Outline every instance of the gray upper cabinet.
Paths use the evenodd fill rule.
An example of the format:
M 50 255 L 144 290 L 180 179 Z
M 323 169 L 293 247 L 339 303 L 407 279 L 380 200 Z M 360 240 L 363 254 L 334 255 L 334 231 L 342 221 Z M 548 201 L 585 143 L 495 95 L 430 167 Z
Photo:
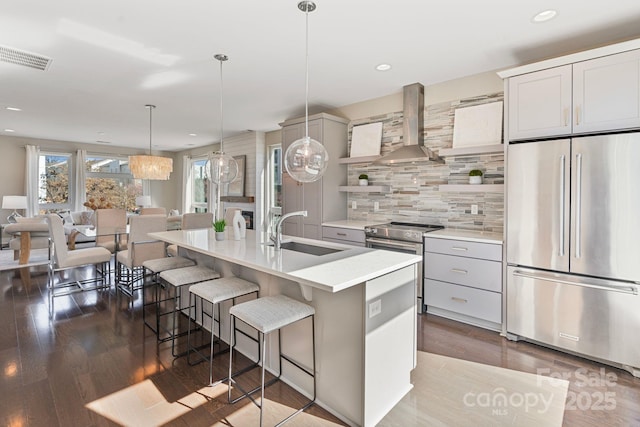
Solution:
M 509 140 L 536 138 L 558 135 L 567 135 L 571 133 L 571 64 L 513 77 L 508 80 L 508 88 Z
M 309 117 L 309 136 L 323 144 L 329 153 L 329 164 L 324 176 L 320 180 L 310 183 L 301 183 L 294 180 L 283 169 L 283 214 L 301 210 L 307 210 L 308 217 L 295 216 L 288 219 L 283 223 L 283 234 L 322 240 L 322 222 L 345 219 L 347 212 L 347 201 L 346 194 L 338 191 L 339 186 L 345 185 L 347 178 L 347 168 L 338 163 L 338 159 L 347 155 L 347 132 L 348 120 L 327 114 L 321 113 Z M 283 156 L 289 146 L 295 141 L 305 136 L 305 117 L 297 119 L 289 120 L 280 124 L 282 128 L 282 144 Z
M 636 128 L 640 127 L 640 49 L 625 52 L 511 77 L 508 82 L 508 112 L 509 140 L 518 140 L 570 135 Z
M 621 129 L 635 128 L 640 127 L 640 50 L 635 50 L 618 54 L 577 63 L 573 65 L 573 96 L 574 110 L 573 133 L 582 133 Z

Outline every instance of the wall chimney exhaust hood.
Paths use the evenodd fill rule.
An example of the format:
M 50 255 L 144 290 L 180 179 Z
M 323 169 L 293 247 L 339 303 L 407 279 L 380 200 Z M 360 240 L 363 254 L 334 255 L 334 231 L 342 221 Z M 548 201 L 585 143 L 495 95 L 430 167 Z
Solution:
M 424 86 L 420 83 L 403 86 L 403 146 L 375 161 L 374 164 L 383 165 L 390 165 L 400 163 L 420 162 L 429 161 L 442 163 L 443 161 L 428 148 L 424 146 Z

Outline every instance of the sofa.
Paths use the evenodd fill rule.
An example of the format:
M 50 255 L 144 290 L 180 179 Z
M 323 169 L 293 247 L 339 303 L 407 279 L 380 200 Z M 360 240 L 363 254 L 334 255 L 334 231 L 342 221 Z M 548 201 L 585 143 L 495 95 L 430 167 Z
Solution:
M 79 230 L 84 227 L 93 227 L 93 217 L 94 211 L 88 210 L 90 211 L 79 211 L 59 213 L 63 220 L 63 225 L 67 241 L 69 240 L 69 235 L 74 231 Z M 75 233 L 75 243 L 83 243 L 96 241 L 94 238 L 85 236 L 81 233 Z

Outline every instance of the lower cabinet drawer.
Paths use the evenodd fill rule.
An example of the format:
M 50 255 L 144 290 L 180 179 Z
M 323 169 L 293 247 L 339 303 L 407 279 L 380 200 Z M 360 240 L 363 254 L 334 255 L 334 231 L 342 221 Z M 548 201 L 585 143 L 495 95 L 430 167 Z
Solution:
M 502 319 L 501 310 L 501 305 L 502 295 L 499 293 L 483 290 L 426 279 L 424 285 L 424 304 L 446 310 L 462 314 L 497 323 L 501 323 Z
M 365 237 L 364 230 L 351 229 L 334 227 L 322 226 L 322 239 L 328 241 L 338 241 L 339 243 L 350 244 L 360 246 L 364 246 L 365 242 Z
M 452 283 L 498 292 L 502 292 L 502 265 L 500 262 L 470 258 L 452 256 L 426 252 L 424 259 L 424 273 L 426 278 Z

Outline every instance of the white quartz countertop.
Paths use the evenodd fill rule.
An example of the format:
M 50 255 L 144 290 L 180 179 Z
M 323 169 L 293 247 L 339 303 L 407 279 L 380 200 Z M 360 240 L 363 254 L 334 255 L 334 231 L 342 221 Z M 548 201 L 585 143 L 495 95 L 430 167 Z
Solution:
M 503 244 L 503 237 L 502 233 L 469 230 L 451 229 L 447 228 L 431 232 L 425 234 L 425 237 L 430 238 L 435 238 L 470 241 L 494 244 Z
M 215 241 L 215 231 L 211 228 L 198 230 L 183 230 L 149 233 L 150 237 L 157 239 L 243 266 L 277 276 L 329 292 L 337 292 L 421 261 L 421 256 L 417 255 L 359 247 L 309 239 L 284 237 L 288 240 L 324 247 L 342 249 L 337 252 L 320 256 L 283 249 L 277 251 L 271 246 L 265 245 L 266 235 L 247 229 L 246 239 L 233 240 L 233 233 L 228 232 L 225 241 Z
M 322 223 L 322 226 L 341 228 L 353 229 L 360 230 L 364 230 L 365 227 L 375 224 L 370 221 L 354 220 L 338 220 L 334 221 L 330 221 Z

